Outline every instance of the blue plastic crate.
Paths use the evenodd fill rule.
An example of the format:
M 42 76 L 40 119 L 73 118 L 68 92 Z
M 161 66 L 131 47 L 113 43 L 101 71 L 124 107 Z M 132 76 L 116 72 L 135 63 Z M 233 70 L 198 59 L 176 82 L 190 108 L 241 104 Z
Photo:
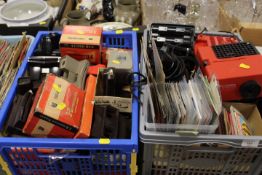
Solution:
M 138 150 L 138 126 L 139 104 L 136 98 L 133 98 L 132 107 L 132 122 L 131 139 L 110 139 L 110 143 L 103 144 L 100 139 L 75 139 L 53 138 L 16 138 L 6 137 L 0 138 L 1 153 L 3 157 L 8 163 L 11 170 L 14 174 L 31 175 L 58 175 L 62 174 L 69 175 L 85 175 L 102 174 L 111 175 L 134 174 L 136 171 L 136 153 Z M 116 34 L 116 32 L 103 32 L 103 47 L 112 48 L 127 48 L 133 50 L 133 72 L 139 72 L 139 63 L 137 49 L 137 40 L 135 32 L 124 32 L 120 34 Z M 35 41 L 30 49 L 28 56 L 32 56 L 40 41 L 43 36 L 48 34 L 50 32 L 39 32 L 36 37 Z M 2 123 L 6 118 L 6 114 L 11 104 L 12 96 L 5 110 L 5 114 L 0 117 Z M 27 58 L 21 67 L 23 73 L 27 68 Z M 13 95 L 14 96 L 17 84 L 12 85 Z M 138 91 L 136 88 L 134 93 L 138 96 Z

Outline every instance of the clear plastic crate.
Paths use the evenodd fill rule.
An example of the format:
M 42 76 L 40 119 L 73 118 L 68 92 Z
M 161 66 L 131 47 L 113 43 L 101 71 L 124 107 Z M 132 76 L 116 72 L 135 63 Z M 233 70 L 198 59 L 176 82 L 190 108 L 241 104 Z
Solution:
M 145 95 L 141 95 L 141 101 L 145 104 L 141 110 L 140 115 L 142 116 L 140 117 L 144 119 L 144 126 L 147 131 L 151 131 L 164 132 L 171 133 L 190 134 L 194 134 L 192 135 L 199 134 L 210 134 L 215 133 L 216 130 L 218 126 L 218 120 L 217 120 L 211 125 L 203 125 L 183 124 L 177 124 L 157 123 L 153 123 L 152 120 L 151 112 L 148 110 L 153 109 L 153 105 L 151 100 L 146 98 L 149 96 Z M 141 94 L 145 94 L 146 93 L 146 89 L 148 89 L 148 87 L 147 85 L 143 87 L 143 93 Z M 146 106 L 149 108 L 145 109 L 145 107 Z
M 199 134 L 197 133 L 206 134 L 210 134 L 214 133 L 218 126 L 217 124 L 213 125 L 197 125 L 179 124 L 165 124 L 149 123 L 145 123 L 145 126 L 146 130 L 151 131 L 167 132 L 174 133 L 192 133 Z

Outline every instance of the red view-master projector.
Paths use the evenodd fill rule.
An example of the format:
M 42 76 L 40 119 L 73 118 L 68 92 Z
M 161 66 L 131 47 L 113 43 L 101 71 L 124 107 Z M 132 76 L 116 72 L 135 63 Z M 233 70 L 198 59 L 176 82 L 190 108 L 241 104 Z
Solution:
M 225 101 L 247 99 L 253 99 L 258 97 L 262 97 L 261 89 L 262 85 L 262 56 L 252 44 L 248 43 L 242 42 L 234 35 L 230 36 L 199 34 L 196 41 L 195 46 L 195 54 L 199 61 L 202 70 L 204 74 L 210 77 L 214 74 L 219 82 L 220 83 L 222 98 Z

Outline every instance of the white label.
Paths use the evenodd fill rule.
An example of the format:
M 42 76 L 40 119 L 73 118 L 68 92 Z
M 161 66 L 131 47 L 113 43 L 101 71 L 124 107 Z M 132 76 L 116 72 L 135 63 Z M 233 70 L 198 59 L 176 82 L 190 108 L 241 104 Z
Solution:
M 132 98 L 113 97 L 111 96 L 95 96 L 95 104 L 102 105 L 110 105 L 120 110 L 120 112 L 127 112 L 131 113 L 132 111 Z
M 165 42 L 166 40 L 166 38 L 161 37 L 157 37 L 157 41 L 160 42 Z
M 151 36 L 157 37 L 158 35 L 158 33 L 152 33 Z
M 161 26 L 159 26 L 159 31 L 167 31 L 167 27 Z
M 42 73 L 46 73 L 44 74 L 50 73 L 49 68 L 42 68 Z
M 248 147 L 253 148 L 257 148 L 259 144 L 259 140 L 244 140 L 242 143 L 242 147 Z
M 176 28 L 176 32 L 185 32 L 185 29 L 183 28 Z
M 177 43 L 183 43 L 183 39 L 175 39 L 174 41 Z

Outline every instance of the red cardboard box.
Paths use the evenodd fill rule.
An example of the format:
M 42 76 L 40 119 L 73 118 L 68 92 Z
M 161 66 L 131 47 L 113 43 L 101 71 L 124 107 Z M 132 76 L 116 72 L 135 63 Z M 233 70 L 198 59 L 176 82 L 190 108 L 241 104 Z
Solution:
M 74 58 L 79 60 L 88 59 L 91 63 L 95 64 L 99 64 L 101 61 L 100 62 L 101 50 L 101 42 L 102 28 L 98 27 L 82 26 L 73 26 L 69 25 L 64 27 L 60 41 L 60 48 L 61 56 L 69 55 L 70 56 Z
M 38 90 L 32 107 L 29 116 L 25 125 L 23 129 L 23 132 L 30 135 L 40 137 L 66 137 L 71 138 L 75 136 L 79 129 L 81 122 L 83 102 L 85 93 L 75 85 L 70 83 L 63 79 L 55 76 L 56 75 L 49 74 L 44 82 Z

